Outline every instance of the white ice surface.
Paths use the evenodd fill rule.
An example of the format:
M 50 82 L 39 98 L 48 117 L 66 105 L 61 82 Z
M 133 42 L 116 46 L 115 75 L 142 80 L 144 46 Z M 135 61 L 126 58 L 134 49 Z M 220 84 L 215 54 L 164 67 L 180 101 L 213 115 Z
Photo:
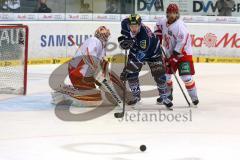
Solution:
M 187 105 L 175 82 L 174 99 L 175 108 L 174 111 L 162 111 L 166 114 L 183 114 L 192 111 L 192 121 L 184 122 L 159 122 L 133 122 L 127 121 L 121 122 L 113 117 L 113 112 L 93 120 L 84 122 L 74 121 L 69 122 L 58 119 L 54 112 L 54 106 L 51 105 L 50 89 L 48 83 L 48 76 L 57 65 L 34 66 L 30 66 L 29 70 L 28 89 L 28 96 L 0 95 L 0 160 L 108 160 L 240 160 L 240 65 L 228 64 L 196 64 L 196 69 L 197 75 L 195 76 L 200 102 L 199 107 L 190 109 L 182 107 Z M 142 106 L 152 108 L 158 107 L 155 103 L 156 97 L 148 98 L 142 100 Z M 139 152 L 138 147 L 144 143 L 147 147 L 147 151 L 143 153 Z M 157 113 L 158 111 L 141 110 L 141 114 L 146 113 Z M 77 111 L 82 111 L 84 108 L 78 108 Z M 139 111 L 132 111 L 129 113 L 136 113 Z

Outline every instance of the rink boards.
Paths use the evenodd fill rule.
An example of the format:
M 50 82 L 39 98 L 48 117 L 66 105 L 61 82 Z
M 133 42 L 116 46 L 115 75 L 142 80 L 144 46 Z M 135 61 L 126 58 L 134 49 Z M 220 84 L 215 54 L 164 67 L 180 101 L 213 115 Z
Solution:
M 238 63 L 236 64 L 240 63 L 240 58 L 222 57 L 193 57 L 194 62 L 197 63 Z M 55 64 L 62 64 L 67 62 L 72 58 L 39 58 L 37 59 L 29 59 L 28 61 L 28 65 L 38 65 Z M 123 59 L 125 57 L 121 56 L 110 56 L 106 58 L 110 63 L 122 63 L 124 62 Z M 0 67 L 15 66 L 19 65 L 22 62 L 18 61 L 0 61 Z
M 60 59 L 57 58 L 67 58 L 71 57 L 75 54 L 76 48 L 69 39 L 73 39 L 79 46 L 88 38 L 93 36 L 94 32 L 99 25 L 104 25 L 110 29 L 112 34 L 109 42 L 107 46 L 107 55 L 111 56 L 117 54 L 124 53 L 119 47 L 117 39 L 120 34 L 120 22 L 111 22 L 91 21 L 22 21 L 20 22 L 29 26 L 29 49 L 28 47 L 29 55 L 29 64 L 50 64 L 54 63 Z M 198 60 L 201 62 L 223 62 L 228 63 L 233 62 L 237 63 L 240 61 L 232 57 L 240 58 L 240 54 L 239 50 L 240 46 L 240 24 L 234 24 L 199 23 L 187 23 L 190 33 L 192 40 L 193 51 L 194 57 L 200 57 Z M 155 22 L 146 22 L 145 24 L 154 30 Z M 228 58 L 215 58 L 205 59 L 205 57 L 230 57 Z M 2 21 L 1 24 L 8 23 L 15 23 L 10 21 L 6 22 Z

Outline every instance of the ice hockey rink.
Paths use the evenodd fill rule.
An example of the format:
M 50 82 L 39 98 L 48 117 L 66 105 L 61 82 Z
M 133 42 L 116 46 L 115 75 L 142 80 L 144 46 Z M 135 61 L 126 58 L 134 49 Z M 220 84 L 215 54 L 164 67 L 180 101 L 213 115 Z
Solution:
M 141 114 L 160 113 L 168 115 L 185 114 L 192 117 L 185 121 L 145 121 L 142 119 L 138 121 L 122 120 L 115 119 L 113 115 L 118 109 L 90 121 L 65 121 L 58 118 L 55 113 L 55 107 L 51 103 L 51 89 L 48 84 L 49 76 L 58 65 L 30 65 L 28 71 L 28 83 L 27 96 L 0 95 L 0 160 L 97 160 L 194 160 L 240 160 L 239 150 L 240 146 L 240 82 L 239 65 L 235 64 L 196 64 L 196 76 L 195 76 L 200 102 L 198 108 L 188 108 L 184 99 L 176 83 L 174 83 L 175 88 L 174 93 L 174 111 L 165 111 L 163 106 L 156 105 L 155 102 L 157 97 L 143 98 L 141 104 L 139 104 L 140 110 L 134 110 L 128 107 L 127 114 Z M 76 107 L 72 106 L 71 110 L 76 114 L 93 108 Z M 147 146 L 147 150 L 144 152 L 139 151 L 139 146 L 143 144 Z

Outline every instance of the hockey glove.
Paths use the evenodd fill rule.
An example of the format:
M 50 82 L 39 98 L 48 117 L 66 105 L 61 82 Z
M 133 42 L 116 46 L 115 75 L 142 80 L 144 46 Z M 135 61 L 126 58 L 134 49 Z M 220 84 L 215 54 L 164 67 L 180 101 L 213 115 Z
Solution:
M 130 49 L 133 45 L 134 44 L 134 40 L 131 38 L 129 38 L 125 36 L 120 36 L 119 38 L 118 36 L 118 41 L 120 46 L 121 46 L 122 49 L 126 50 Z
M 171 56 L 171 57 L 166 59 L 166 70 L 170 73 L 172 73 L 172 71 L 176 71 L 178 64 L 178 60 L 180 59 L 176 56 Z

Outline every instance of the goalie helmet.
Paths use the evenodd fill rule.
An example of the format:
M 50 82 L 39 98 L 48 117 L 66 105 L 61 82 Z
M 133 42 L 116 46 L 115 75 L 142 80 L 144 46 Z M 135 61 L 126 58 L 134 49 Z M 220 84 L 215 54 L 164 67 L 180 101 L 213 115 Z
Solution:
M 110 35 L 110 30 L 108 29 L 104 26 L 100 26 L 95 32 L 95 35 L 94 36 L 104 43 L 106 43 L 108 41 L 111 34 Z

